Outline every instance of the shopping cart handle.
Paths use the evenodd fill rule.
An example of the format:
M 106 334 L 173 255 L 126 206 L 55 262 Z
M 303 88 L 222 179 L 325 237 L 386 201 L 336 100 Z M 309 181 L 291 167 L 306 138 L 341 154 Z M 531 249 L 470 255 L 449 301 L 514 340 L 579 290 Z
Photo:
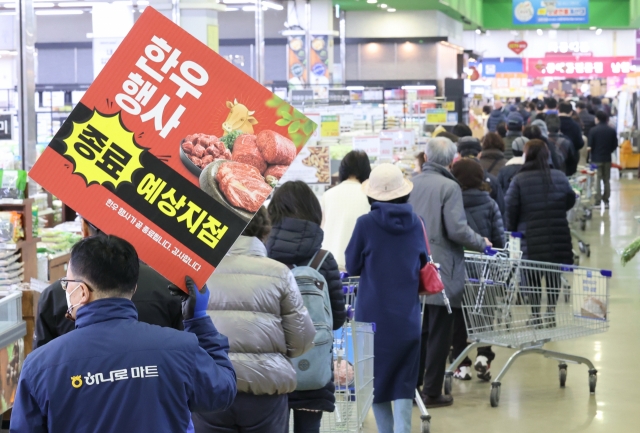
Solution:
M 346 272 L 341 272 L 340 275 L 340 279 L 343 280 L 349 278 L 349 274 Z
M 498 254 L 499 251 L 497 250 L 487 246 L 484 251 L 484 254 L 489 256 L 493 256 L 497 254 Z
M 353 308 L 349 305 L 347 308 L 346 315 L 349 320 L 353 320 L 354 316 L 354 312 Z
M 514 238 L 518 238 L 522 239 L 523 237 L 523 233 L 519 232 L 510 232 L 510 236 Z

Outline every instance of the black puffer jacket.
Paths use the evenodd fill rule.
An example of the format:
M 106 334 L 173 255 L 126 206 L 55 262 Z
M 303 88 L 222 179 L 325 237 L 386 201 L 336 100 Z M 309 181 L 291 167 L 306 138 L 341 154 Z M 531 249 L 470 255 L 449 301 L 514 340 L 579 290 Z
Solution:
M 319 225 L 312 222 L 291 218 L 285 218 L 281 223 L 273 227 L 271 234 L 266 244 L 268 257 L 286 265 L 307 266 L 317 251 L 321 249 L 324 233 Z M 330 252 L 319 271 L 326 279 L 328 286 L 332 309 L 334 330 L 339 329 L 344 323 L 346 318 L 345 301 L 337 262 Z M 332 380 L 323 389 L 311 391 L 296 391 L 289 394 L 289 407 L 293 409 L 306 409 L 332 412 L 335 408 L 335 387 Z
M 550 172 L 550 182 L 545 179 L 545 175 L 539 170 L 527 170 L 529 163 L 525 163 L 520 173 L 512 181 L 506 196 L 506 227 L 508 231 L 516 231 L 525 234 L 521 246 L 524 259 L 563 264 L 573 264 L 572 241 L 566 213 L 575 203 L 576 197 L 564 173 L 553 168 Z
M 566 170 L 566 174 L 570 176 L 576 173 L 579 160 L 578 161 L 579 152 L 584 146 L 584 141 L 582 135 L 582 129 L 571 117 L 565 116 L 559 116 L 561 124 L 560 130 L 573 144 L 576 158 L 565 161 Z
M 487 192 L 476 189 L 470 189 L 462 192 L 464 209 L 469 226 L 478 234 L 489 239 L 495 248 L 503 249 L 505 244 L 503 219 L 499 208 L 497 204 L 490 196 Z

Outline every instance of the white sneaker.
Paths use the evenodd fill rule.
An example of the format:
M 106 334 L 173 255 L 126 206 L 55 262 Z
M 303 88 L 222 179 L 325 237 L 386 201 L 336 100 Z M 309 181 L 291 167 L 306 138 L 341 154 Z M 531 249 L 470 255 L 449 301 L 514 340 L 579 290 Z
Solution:
M 470 380 L 472 379 L 471 372 L 471 367 L 467 366 L 460 366 L 456 371 L 453 376 L 455 378 L 461 380 Z
M 481 355 L 476 357 L 476 361 L 473 368 L 477 371 L 477 377 L 482 380 L 487 381 L 491 380 L 490 364 L 486 356 Z

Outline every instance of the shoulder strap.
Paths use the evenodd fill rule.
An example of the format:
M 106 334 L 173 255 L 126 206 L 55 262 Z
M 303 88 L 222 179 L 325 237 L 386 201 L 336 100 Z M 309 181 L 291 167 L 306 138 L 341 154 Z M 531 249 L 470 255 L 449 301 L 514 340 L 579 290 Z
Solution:
M 329 251 L 323 250 L 321 249 L 314 255 L 310 262 L 308 266 L 316 270 L 319 270 L 327 258 L 329 254 Z
M 495 159 L 493 163 L 490 166 L 487 171 L 488 172 L 490 173 L 500 160 L 499 159 Z
M 426 232 L 426 228 L 423 220 L 420 216 L 420 221 L 422 225 L 425 242 L 427 250 L 428 260 L 429 261 L 431 261 L 430 245 L 429 244 L 428 237 Z

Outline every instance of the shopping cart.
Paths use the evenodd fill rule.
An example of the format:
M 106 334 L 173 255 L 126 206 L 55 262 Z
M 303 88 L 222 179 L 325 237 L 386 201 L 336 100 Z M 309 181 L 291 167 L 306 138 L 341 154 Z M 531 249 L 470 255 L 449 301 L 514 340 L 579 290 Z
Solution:
M 573 176 L 569 178 L 570 184 L 574 190 L 577 198 L 574 207 L 566 214 L 571 227 L 571 235 L 578 243 L 579 251 L 590 258 L 590 244 L 588 244 L 574 227 L 579 226 L 581 231 L 586 231 L 586 222 L 592 218 L 595 194 L 596 181 L 595 180 L 595 172 L 592 166 L 587 167 L 583 167 Z M 579 264 L 579 256 L 574 253 L 576 264 Z
M 608 308 L 610 271 L 573 266 L 530 261 L 510 258 L 507 253 L 499 253 L 493 256 L 467 253 L 465 257 L 466 265 L 466 279 L 463 308 L 469 338 L 472 343 L 453 363 L 445 379 L 445 392 L 450 392 L 452 372 L 472 350 L 479 346 L 493 345 L 516 350 L 492 383 L 490 399 L 492 407 L 497 407 L 500 399 L 501 381 L 516 359 L 524 355 L 539 354 L 559 361 L 559 378 L 561 387 L 565 387 L 568 362 L 588 365 L 590 393 L 596 392 L 597 371 L 591 361 L 583 357 L 542 349 L 545 343 L 575 338 L 605 332 L 609 326 L 609 312 Z
M 364 420 L 371 407 L 373 400 L 373 378 L 375 373 L 373 369 L 373 335 L 375 331 L 375 324 L 370 324 L 353 321 L 356 303 L 356 295 L 359 283 L 359 277 L 345 277 L 343 285 L 348 319 L 342 329 L 334 332 L 334 360 L 338 369 L 345 364 L 341 361 L 346 361 L 348 365 L 353 365 L 353 382 L 348 376 L 345 382 L 339 373 L 336 383 L 336 411 L 331 414 L 325 414 L 322 421 L 321 432 L 331 433 L 336 432 L 361 432 Z M 430 422 L 431 418 L 418 390 L 415 391 L 415 401 L 421 414 L 421 433 L 430 433 Z M 426 296 L 420 296 L 421 320 L 424 315 Z
M 335 373 L 335 411 L 331 413 L 324 413 L 320 430 L 323 433 L 358 433 L 362 431 L 362 425 L 366 416 L 370 409 L 373 401 L 373 377 L 374 342 L 375 324 L 358 322 L 353 320 L 354 315 L 355 295 L 359 282 L 358 278 L 348 277 L 343 280 L 343 288 L 346 300 L 347 320 L 341 329 L 334 331 L 333 356 Z

